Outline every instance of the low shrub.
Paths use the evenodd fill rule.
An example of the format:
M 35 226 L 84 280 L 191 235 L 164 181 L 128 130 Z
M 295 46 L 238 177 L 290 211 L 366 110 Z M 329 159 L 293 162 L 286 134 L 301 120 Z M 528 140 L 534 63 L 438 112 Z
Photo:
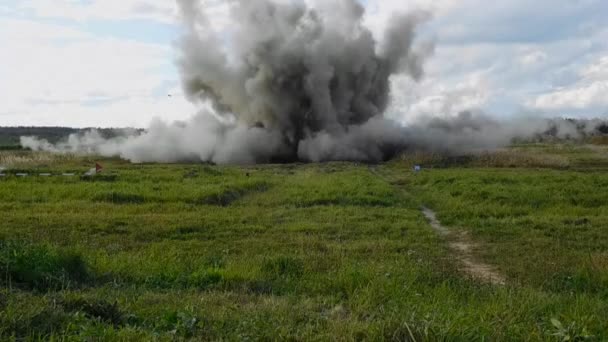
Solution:
M 25 243 L 0 241 L 0 267 L 4 276 L 0 280 L 3 285 L 20 287 L 30 290 L 47 291 L 68 288 L 84 282 L 89 279 L 90 275 L 86 264 L 80 255 L 74 252 L 55 249 L 45 245 L 32 245 Z

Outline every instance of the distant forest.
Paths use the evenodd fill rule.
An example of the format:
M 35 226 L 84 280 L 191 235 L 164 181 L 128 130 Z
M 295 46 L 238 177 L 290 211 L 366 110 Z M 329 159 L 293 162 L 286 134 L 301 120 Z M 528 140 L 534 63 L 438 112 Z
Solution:
M 84 132 L 89 130 L 92 128 L 83 128 L 81 129 L 65 127 L 0 127 L 0 149 L 6 150 L 9 149 L 17 149 L 21 148 L 20 143 L 20 136 L 35 136 L 47 140 L 52 143 L 56 143 L 67 138 L 71 134 Z M 120 129 L 106 128 L 96 128 L 104 137 L 109 138 L 117 135 L 121 131 Z

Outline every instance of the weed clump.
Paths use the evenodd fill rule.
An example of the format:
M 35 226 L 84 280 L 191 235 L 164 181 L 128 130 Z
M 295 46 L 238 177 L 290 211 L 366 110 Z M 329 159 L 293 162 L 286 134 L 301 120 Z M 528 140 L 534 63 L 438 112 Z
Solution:
M 127 317 L 120 309 L 117 302 L 111 303 L 107 301 L 99 299 L 88 300 L 83 298 L 74 298 L 70 299 L 65 299 L 60 303 L 66 312 L 77 313 L 84 313 L 86 317 L 104 322 L 117 327 L 124 325 Z
M 301 260 L 291 257 L 284 256 L 276 258 L 266 261 L 262 266 L 262 273 L 270 278 L 292 278 L 297 279 L 302 277 L 304 273 L 304 264 Z
M 201 322 L 199 318 L 191 312 L 181 311 L 167 311 L 162 317 L 156 325 L 155 330 L 162 332 L 168 331 L 175 337 L 179 339 L 189 339 L 194 337 L 201 328 Z
M 192 272 L 183 272 L 169 271 L 155 274 L 143 279 L 143 284 L 151 288 L 172 289 L 179 288 L 181 289 L 196 288 L 200 290 L 208 290 L 218 288 L 224 281 L 224 275 L 220 271 L 211 269 L 202 269 Z M 136 284 L 140 281 L 136 279 L 132 279 Z
M 57 250 L 45 245 L 37 246 L 24 243 L 0 241 L 0 268 L 4 274 L 0 281 L 5 286 L 15 286 L 30 290 L 45 291 L 64 289 L 84 282 L 90 278 L 89 271 L 85 262 L 79 254 L 69 251 Z
M 188 280 L 189 285 L 196 287 L 200 289 L 206 289 L 214 286 L 221 283 L 225 279 L 222 273 L 218 271 L 214 270 L 205 270 L 201 271 L 195 272 L 191 274 Z
M 104 193 L 98 195 L 94 197 L 94 200 L 100 202 L 106 202 L 114 204 L 142 204 L 145 202 L 145 198 L 140 195 L 127 193 L 117 192 L 110 192 Z
M 603 296 L 608 296 L 608 277 L 602 274 L 598 270 L 587 267 L 583 267 L 573 272 L 562 271 L 555 274 L 551 277 L 543 287 L 548 291 L 566 293 L 586 293 L 599 294 Z
M 304 200 L 297 205 L 298 207 L 305 208 L 319 206 L 350 206 L 373 207 L 390 207 L 396 203 L 396 198 L 393 196 L 378 197 L 373 195 L 356 195 L 351 197 L 343 196 L 345 197 L 325 198 L 320 198 L 308 200 Z
M 255 182 L 253 183 L 247 183 L 240 185 L 235 185 L 206 194 L 191 202 L 194 204 L 211 205 L 226 207 L 250 193 L 267 191 L 269 189 L 269 185 L 264 182 Z
M 81 181 L 88 182 L 105 182 L 112 183 L 117 181 L 118 179 L 118 175 L 112 174 L 108 174 L 106 175 L 82 176 L 80 177 Z
M 7 341 L 38 341 L 47 340 L 49 335 L 52 335 L 64 330 L 67 325 L 76 323 L 75 317 L 71 317 L 64 312 L 52 307 L 48 306 L 43 308 L 23 308 L 18 312 L 19 316 L 17 320 L 11 315 L 16 313 L 7 314 L 6 316 L 0 315 L 0 323 L 3 327 L 0 331 L 0 340 Z

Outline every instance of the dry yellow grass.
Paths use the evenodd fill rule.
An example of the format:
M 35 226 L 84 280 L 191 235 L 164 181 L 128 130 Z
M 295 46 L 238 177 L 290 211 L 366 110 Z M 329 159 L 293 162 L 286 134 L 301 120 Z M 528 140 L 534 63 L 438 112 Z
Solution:
M 608 145 L 608 136 L 598 136 L 590 139 L 590 143 L 594 145 Z
M 0 166 L 11 168 L 26 167 L 33 167 L 76 160 L 78 157 L 72 154 L 57 154 L 45 152 L 15 151 L 0 151 Z
M 570 162 L 566 157 L 557 155 L 544 155 L 514 150 L 505 150 L 503 151 L 491 152 L 483 153 L 474 157 L 471 166 L 480 167 L 497 167 L 501 168 L 510 167 L 541 168 L 566 168 L 570 166 Z
M 401 160 L 409 166 L 420 165 L 427 168 L 442 167 L 446 167 L 454 165 L 458 165 L 467 167 L 510 168 L 520 167 L 525 168 L 566 168 L 570 166 L 570 162 L 566 157 L 557 155 L 543 155 L 510 149 L 508 150 L 502 150 L 457 156 L 447 156 L 443 154 L 436 153 L 422 152 L 406 153 L 401 156 Z

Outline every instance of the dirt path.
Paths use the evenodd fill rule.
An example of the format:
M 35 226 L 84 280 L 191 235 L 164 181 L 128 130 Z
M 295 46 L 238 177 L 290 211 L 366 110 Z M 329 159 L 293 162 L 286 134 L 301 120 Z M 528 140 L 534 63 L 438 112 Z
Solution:
M 496 285 L 505 285 L 506 281 L 504 276 L 496 271 L 493 267 L 478 260 L 474 256 L 472 252 L 477 246 L 465 233 L 461 233 L 457 234 L 441 224 L 436 215 L 430 208 L 423 207 L 422 212 L 432 227 L 441 235 L 445 237 L 454 256 L 459 260 L 463 267 L 463 271 L 471 277 L 480 281 L 487 282 Z
M 442 225 L 440 221 L 436 218 L 436 213 L 429 208 L 423 206 L 422 212 L 434 230 L 446 239 L 453 254 L 452 255 L 461 263 L 463 272 L 475 279 L 495 285 L 506 285 L 506 278 L 491 266 L 480 261 L 474 256 L 473 251 L 479 246 L 469 238 L 465 232 L 454 232 Z M 380 177 L 390 184 L 396 186 L 395 180 L 390 178 L 378 171 L 377 167 L 370 166 L 369 171 Z M 399 188 L 400 192 L 405 189 Z

